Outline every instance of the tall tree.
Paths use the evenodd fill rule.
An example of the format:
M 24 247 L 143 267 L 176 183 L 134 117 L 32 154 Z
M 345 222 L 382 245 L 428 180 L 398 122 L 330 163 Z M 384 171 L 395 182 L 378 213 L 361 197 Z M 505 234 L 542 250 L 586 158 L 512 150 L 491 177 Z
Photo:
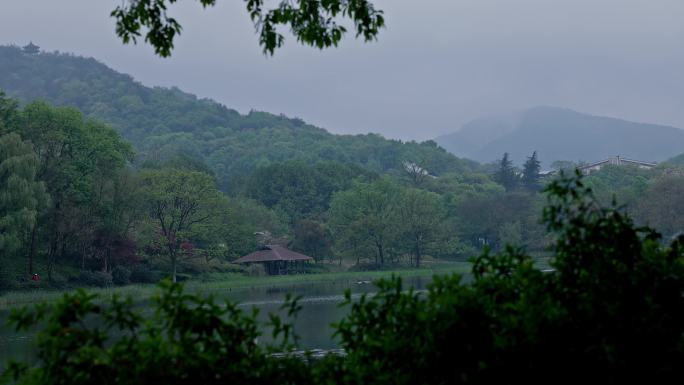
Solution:
M 6 97 L 6 94 L 0 89 L 0 135 L 6 130 L 10 127 L 13 121 L 16 117 L 18 112 L 18 102 L 14 99 Z
M 300 251 L 312 257 L 317 261 L 322 259 L 330 254 L 331 245 L 331 241 L 328 230 L 324 224 L 314 220 L 304 219 L 296 222 L 294 229 L 294 240 L 292 245 L 293 249 Z
M 154 225 L 160 253 L 168 257 L 171 264 L 173 282 L 176 282 L 178 263 L 182 255 L 181 250 L 182 244 L 190 242 L 201 231 L 207 231 L 201 227 L 211 222 L 212 216 L 217 215 L 213 211 L 221 197 L 212 177 L 204 173 L 193 171 L 170 169 L 145 170 L 140 173 L 140 191 L 150 222 Z
M 539 213 L 535 204 L 540 197 L 521 192 L 514 192 L 510 193 L 502 193 L 480 194 L 465 198 L 456 204 L 454 209 L 457 220 L 457 230 L 460 236 L 472 245 L 477 247 L 487 245 L 494 249 L 498 249 L 504 246 L 507 241 L 518 239 L 529 246 L 538 246 L 530 244 L 527 234 L 536 234 L 541 226 L 538 222 Z M 514 225 L 515 221 L 521 225 Z
M 328 209 L 333 192 L 349 188 L 355 179 L 367 180 L 371 178 L 370 173 L 358 167 L 333 161 L 327 161 L 319 162 L 313 165 L 302 161 L 291 161 L 282 163 L 277 163 L 257 169 L 249 178 L 244 188 L 247 195 L 268 207 L 285 213 L 293 227 L 299 220 L 307 218 L 318 218 Z
M 320 192 L 324 188 L 322 181 L 317 178 L 318 174 L 314 167 L 303 162 L 288 162 L 275 164 L 259 169 L 251 176 L 246 185 L 247 194 L 269 208 L 277 209 L 285 213 L 293 225 L 298 220 L 324 210 L 324 206 L 330 198 Z
M 221 231 L 217 232 L 221 240 L 227 247 L 227 257 L 231 259 L 245 255 L 255 250 L 259 245 L 255 235 L 256 232 L 268 233 L 275 237 L 281 237 L 288 232 L 288 228 L 283 219 L 278 216 L 275 212 L 261 205 L 256 201 L 242 197 L 231 197 L 227 203 L 227 209 L 221 213 L 219 218 L 220 222 L 218 226 Z
M 14 133 L 0 136 L 0 255 L 13 256 L 27 243 L 27 235 L 35 224 L 40 210 L 45 208 L 49 199 L 44 184 L 36 179 L 39 162 L 30 142 L 22 140 L 20 136 Z M 33 273 L 33 261 L 30 255 L 27 265 L 28 273 Z
M 98 212 L 105 213 L 101 209 L 105 202 L 102 188 L 115 179 L 116 175 L 132 157 L 132 150 L 129 144 L 125 143 L 114 129 L 98 122 L 84 119 L 81 113 L 71 108 L 56 108 L 42 102 L 35 102 L 26 106 L 12 124 L 10 130 L 32 140 L 39 162 L 37 177 L 44 182 L 51 197 L 51 205 L 32 231 L 30 253 L 35 255 L 37 247 L 39 227 L 43 229 L 43 237 L 47 239 L 48 280 L 52 278 L 52 274 L 55 263 L 58 259 L 68 256 L 79 256 L 83 258 L 88 254 L 97 228 L 102 218 L 98 216 Z
M 404 239 L 408 247 L 409 253 L 413 255 L 416 267 L 420 267 L 421 260 L 423 256 L 437 241 L 441 239 L 443 219 L 443 211 L 440 206 L 440 196 L 434 193 L 414 188 L 404 190 L 398 204 L 398 209 L 400 221 L 398 225 L 401 229 L 401 238 Z
M 136 191 L 135 174 L 130 170 L 122 170 L 114 175 L 96 179 L 88 211 L 93 217 L 90 222 L 93 227 L 92 239 L 84 239 L 85 245 L 92 244 L 93 252 L 98 259 L 103 270 L 109 270 L 115 263 L 130 263 L 138 259 L 135 252 L 129 253 L 131 258 L 119 258 L 122 245 L 135 250 L 135 244 L 132 230 L 140 218 L 142 209 L 139 195 Z M 82 255 L 82 267 L 85 267 L 85 262 L 86 255 Z
M 421 187 L 429 176 L 429 172 L 422 167 L 416 163 L 406 161 L 402 163 L 404 171 L 409 180 L 413 187 Z
M 666 175 L 658 178 L 651 182 L 646 191 L 642 194 L 642 198 L 637 204 L 637 216 L 642 220 L 668 237 L 679 235 L 684 231 L 684 217 L 682 214 L 682 207 L 684 207 L 684 176 L 678 175 Z
M 540 177 L 540 172 L 541 168 L 540 163 L 537 157 L 537 153 L 538 152 L 534 151 L 531 157 L 528 158 L 523 167 L 522 182 L 523 185 L 527 190 L 535 192 L 540 189 L 539 181 Z
M 509 159 L 509 155 L 506 151 L 503 156 L 499 163 L 499 167 L 497 171 L 494 176 L 494 179 L 506 189 L 506 191 L 513 191 L 517 187 L 519 183 L 519 179 L 512 161 Z
M 330 220 L 337 248 L 355 253 L 364 252 L 371 252 L 376 264 L 384 264 L 388 255 L 389 248 L 394 242 L 398 228 L 396 210 L 398 191 L 396 186 L 386 179 L 382 179 L 372 183 L 358 183 L 351 189 L 334 194 L 331 204 L 330 215 Z M 357 254 L 357 259 L 362 255 Z

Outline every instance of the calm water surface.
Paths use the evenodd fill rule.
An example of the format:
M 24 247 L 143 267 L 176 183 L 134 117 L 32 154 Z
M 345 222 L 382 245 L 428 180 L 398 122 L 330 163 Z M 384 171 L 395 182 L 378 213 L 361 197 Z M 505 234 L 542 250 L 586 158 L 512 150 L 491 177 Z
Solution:
M 231 289 L 212 292 L 217 299 L 229 299 L 237 302 L 246 310 L 255 307 L 259 309 L 259 318 L 263 321 L 268 320 L 268 313 L 276 313 L 282 305 L 287 293 L 302 297 L 299 302 L 302 308 L 295 322 L 295 329 L 300 338 L 299 344 L 302 349 L 332 349 L 338 347 L 337 341 L 333 340 L 331 324 L 338 321 L 350 310 L 340 305 L 344 298 L 343 292 L 348 288 L 352 293 L 353 298 L 357 298 L 364 294 L 377 292 L 377 288 L 367 281 L 340 280 L 335 282 L 284 284 L 279 286 Z M 0 310 L 0 369 L 9 358 L 29 362 L 35 357 L 33 345 L 34 333 L 17 333 L 5 323 L 9 310 Z M 432 278 L 424 277 L 402 277 L 404 287 L 422 291 Z M 264 335 L 263 340 L 268 342 L 268 337 Z

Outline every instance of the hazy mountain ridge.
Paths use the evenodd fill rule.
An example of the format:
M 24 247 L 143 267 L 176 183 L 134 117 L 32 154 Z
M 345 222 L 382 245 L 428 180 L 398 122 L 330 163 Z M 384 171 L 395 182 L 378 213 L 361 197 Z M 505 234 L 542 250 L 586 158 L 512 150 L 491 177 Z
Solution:
M 684 167 L 684 153 L 682 153 L 669 159 L 665 161 L 667 163 L 671 165 L 682 167 Z
M 647 161 L 663 161 L 684 151 L 684 130 L 674 127 L 652 124 L 632 122 L 620 119 L 583 114 L 569 109 L 554 107 L 536 107 L 518 113 L 477 119 L 463 126 L 462 130 L 434 139 L 438 144 L 456 155 L 483 162 L 490 162 L 500 158 L 504 152 L 508 152 L 516 163 L 521 164 L 534 151 L 538 151 L 539 157 L 547 167 L 553 160 L 594 161 L 617 155 Z M 478 134 L 481 140 L 472 141 L 474 129 L 485 131 Z
M 175 88 L 147 87 L 134 80 L 131 76 L 119 73 L 94 59 L 59 53 L 26 54 L 17 46 L 0 46 L 0 89 L 25 103 L 39 98 L 56 105 L 77 107 L 86 117 L 99 119 L 115 127 L 135 146 L 139 159 L 163 159 L 180 153 L 202 160 L 214 171 L 221 186 L 226 190 L 259 167 L 290 160 L 300 160 L 312 163 L 320 161 L 334 161 L 357 165 L 375 173 L 401 172 L 405 161 L 418 162 L 433 174 L 473 170 L 480 167 L 474 162 L 458 158 L 431 142 L 417 143 L 386 139 L 378 134 L 356 135 L 334 135 L 321 128 L 307 124 L 301 119 L 255 111 L 243 115 L 210 99 L 201 99 Z

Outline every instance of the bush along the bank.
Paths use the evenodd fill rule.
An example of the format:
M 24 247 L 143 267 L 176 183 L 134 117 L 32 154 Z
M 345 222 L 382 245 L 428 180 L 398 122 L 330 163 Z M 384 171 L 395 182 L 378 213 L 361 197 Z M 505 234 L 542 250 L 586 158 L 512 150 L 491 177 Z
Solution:
M 80 272 L 75 282 L 83 286 L 100 287 L 108 287 L 112 286 L 113 280 L 113 276 L 111 273 L 99 271 L 89 271 L 85 270 Z
M 496 256 L 485 252 L 473 262 L 473 281 L 465 284 L 458 275 L 436 277 L 426 294 L 403 290 L 399 278 L 378 282 L 379 293 L 353 301 L 347 294 L 350 313 L 336 325 L 336 335 L 346 354 L 313 361 L 269 354 L 275 349 L 291 349 L 292 326 L 271 316 L 271 325 L 286 343 L 273 347 L 260 347 L 255 341 L 260 332 L 254 315 L 246 314 L 231 304 L 219 305 L 212 300 L 184 294 L 180 286 L 164 283 L 161 294 L 154 302 L 157 312 L 147 323 L 132 309 L 132 300 L 114 299 L 108 306 L 94 304 L 93 297 L 83 292 L 67 295 L 54 306 L 14 312 L 10 319 L 19 329 L 44 324 L 37 339 L 38 362 L 33 366 L 12 365 L 4 378 L 22 383 L 60 384 L 199 383 L 284 384 L 367 384 L 528 383 L 659 383 L 684 380 L 684 237 L 667 244 L 650 228 L 638 228 L 618 207 L 600 208 L 579 176 L 561 178 L 546 189 L 550 200 L 544 212 L 544 223 L 555 233 L 553 271 L 539 271 L 522 249 L 510 247 Z M 96 316 L 104 322 L 82 322 Z M 296 303 L 290 303 L 290 314 L 296 313 Z
M 128 285 L 131 281 L 131 270 L 126 267 L 122 266 L 115 266 L 112 270 L 111 274 L 113 283 L 117 285 Z

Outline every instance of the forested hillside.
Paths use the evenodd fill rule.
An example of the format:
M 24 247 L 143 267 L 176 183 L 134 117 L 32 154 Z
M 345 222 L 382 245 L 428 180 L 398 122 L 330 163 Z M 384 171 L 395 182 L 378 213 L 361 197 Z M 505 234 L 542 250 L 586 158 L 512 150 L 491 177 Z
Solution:
M 432 142 L 419 143 L 388 140 L 378 135 L 333 135 L 322 129 L 307 124 L 300 119 L 254 111 L 244 116 L 209 99 L 201 99 L 175 88 L 147 87 L 93 59 L 58 53 L 26 54 L 19 47 L 3 46 L 0 50 L 0 89 L 25 103 L 40 98 L 58 106 L 76 107 L 88 118 L 95 118 L 113 126 L 136 147 L 138 161 L 164 161 L 179 154 L 203 160 L 216 176 L 222 189 L 229 192 L 241 184 L 244 177 L 259 167 L 288 160 L 299 160 L 310 162 L 329 160 L 356 164 L 367 170 L 380 173 L 401 171 L 405 162 L 416 163 L 434 175 L 471 170 L 477 167 L 476 163 L 459 159 L 438 147 Z
M 0 217 L 9 218 L 0 225 L 12 238 L 0 240 L 0 289 L 26 286 L 27 274 L 37 272 L 48 277 L 51 285 L 105 285 L 109 283 L 149 282 L 169 273 L 198 274 L 235 269 L 226 263 L 257 248 L 256 232 L 320 260 L 351 261 L 357 264 L 395 265 L 410 261 L 417 266 L 424 257 L 467 258 L 478 240 L 458 240 L 457 227 L 470 228 L 447 214 L 469 197 L 498 194 L 502 191 L 474 162 L 461 160 L 429 141 L 422 143 L 388 140 L 378 135 L 334 135 L 299 120 L 257 111 L 243 116 L 214 102 L 200 99 L 175 89 L 148 88 L 94 60 L 56 53 L 28 53 L 16 47 L 0 47 L 0 87 L 9 94 L 0 96 L 0 163 L 9 170 L 7 180 L 26 180 L 25 184 L 5 183 L 0 191 L 13 199 L 0 208 Z M 167 222 L 184 204 L 196 211 L 191 223 Z M 17 166 L 17 159 L 30 159 L 25 170 Z
M 588 115 L 567 109 L 551 107 L 538 107 L 511 114 L 479 118 L 465 125 L 457 132 L 437 138 L 437 143 L 456 155 L 483 162 L 492 162 L 507 151 L 515 164 L 522 164 L 527 156 L 535 150 L 545 162 L 543 167 L 549 167 L 553 161 L 579 161 L 592 162 L 618 155 L 629 158 L 647 161 L 662 161 L 680 153 L 684 147 L 684 130 L 667 126 L 631 122 L 619 119 Z
M 172 90 L 147 88 L 95 61 L 62 54 L 30 54 L 13 47 L 0 48 L 0 82 L 22 102 L 0 95 L 0 290 L 37 286 L 28 279 L 35 272 L 47 277 L 48 285 L 56 287 L 154 282 L 166 275 L 183 278 L 216 273 L 263 274 L 230 264 L 238 257 L 254 251 L 263 242 L 280 243 L 326 264 L 317 264 L 316 269 L 381 269 L 422 265 L 425 261 L 467 259 L 488 248 L 500 251 L 506 244 L 523 245 L 536 256 L 543 257 L 551 240 L 539 220 L 546 197 L 539 192 L 551 180 L 540 173 L 540 162 L 549 159 L 530 152 L 523 168 L 518 170 L 508 156 L 486 169 L 451 155 L 431 141 L 420 143 L 388 140 L 377 135 L 334 135 L 298 120 L 256 111 L 244 116 L 211 102 Z M 669 237 L 681 230 L 684 221 L 669 214 L 684 203 L 684 178 L 680 169 L 663 166 L 647 171 L 625 167 L 608 167 L 586 178 L 600 200 L 610 202 L 615 194 L 640 223 L 651 223 Z M 51 100 L 66 107 L 29 99 L 36 97 Z M 81 82 L 79 92 L 68 91 Z
M 501 203 L 510 199 L 487 175 L 469 172 L 451 172 L 435 177 L 415 164 L 406 164 L 394 172 L 379 174 L 354 162 L 308 158 L 316 161 L 290 160 L 261 165 L 243 178 L 238 192 L 230 195 L 220 191 L 213 171 L 203 163 L 182 152 L 163 160 L 150 159 L 133 166 L 134 150 L 115 129 L 99 121 L 86 118 L 76 109 L 35 101 L 22 106 L 0 93 L 0 290 L 35 286 L 28 278 L 37 272 L 52 286 L 112 285 L 133 282 L 154 282 L 162 276 L 192 275 L 236 270 L 229 262 L 258 248 L 257 234 L 263 234 L 265 242 L 284 243 L 321 261 L 335 261 L 335 266 L 352 264 L 377 266 L 420 265 L 424 258 L 468 258 L 484 236 L 487 243 L 499 247 L 498 225 L 514 219 L 519 224 L 512 236 L 522 239 L 534 227 L 532 211 L 515 211 L 531 209 L 535 195 L 518 194 L 515 209 L 489 213 L 486 228 L 478 231 L 480 212 L 466 208 L 472 200 Z M 363 159 L 371 159 L 374 144 L 391 143 L 375 136 L 368 136 Z M 429 143 L 409 144 L 408 148 L 435 148 Z M 393 157 L 393 147 L 385 149 Z

